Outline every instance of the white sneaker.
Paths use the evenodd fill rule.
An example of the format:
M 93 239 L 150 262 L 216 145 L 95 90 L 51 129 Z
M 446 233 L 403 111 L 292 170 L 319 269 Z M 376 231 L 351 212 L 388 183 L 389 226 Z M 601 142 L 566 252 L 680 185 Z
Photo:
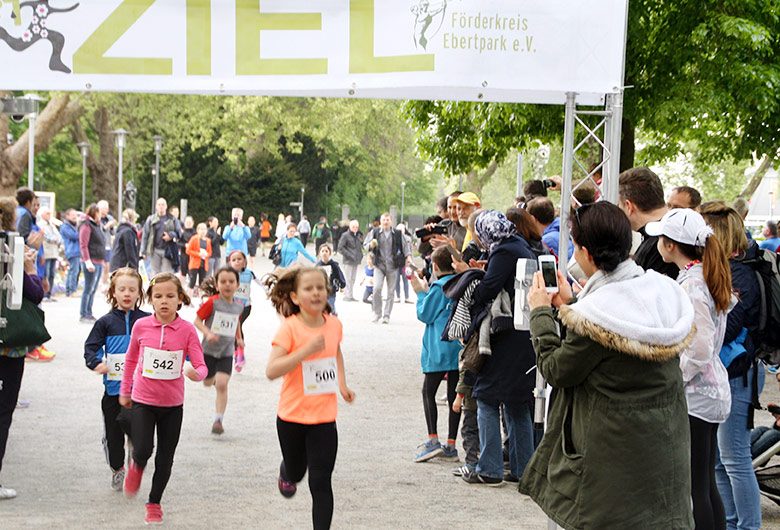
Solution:
M 0 500 L 8 499 L 12 499 L 16 497 L 17 496 L 17 492 L 13 489 L 0 486 Z

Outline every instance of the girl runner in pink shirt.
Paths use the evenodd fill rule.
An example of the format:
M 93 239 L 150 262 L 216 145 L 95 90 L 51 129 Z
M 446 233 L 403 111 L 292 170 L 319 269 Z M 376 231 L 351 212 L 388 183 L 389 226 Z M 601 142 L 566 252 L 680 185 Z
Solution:
M 124 482 L 124 490 L 127 497 L 134 497 L 139 490 L 144 469 L 154 449 L 154 431 L 157 430 L 157 449 L 152 487 L 146 506 L 145 524 L 162 524 L 161 498 L 170 476 L 176 447 L 179 439 L 183 415 L 184 375 L 192 381 L 201 381 L 206 377 L 207 371 L 199 338 L 193 325 L 179 318 L 176 310 L 191 302 L 178 279 L 173 273 L 160 273 L 151 280 L 147 295 L 154 309 L 154 315 L 137 321 L 133 329 L 125 361 L 125 368 L 121 385 L 119 401 L 123 407 L 132 408 L 131 433 L 133 453 Z M 191 364 L 185 367 L 184 360 L 187 356 Z

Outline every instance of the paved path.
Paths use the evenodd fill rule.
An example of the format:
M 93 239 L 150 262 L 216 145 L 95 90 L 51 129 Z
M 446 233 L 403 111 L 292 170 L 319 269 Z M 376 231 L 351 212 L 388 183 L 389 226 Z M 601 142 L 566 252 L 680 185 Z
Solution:
M 451 475 L 452 462 L 413 463 L 411 457 L 426 432 L 420 397 L 419 345 L 423 327 L 415 319 L 413 304 L 396 305 L 390 325 L 373 325 L 367 304 L 338 302 L 345 330 L 344 349 L 349 383 L 359 396 L 352 406 L 340 403 L 339 419 L 340 445 L 334 478 L 335 505 L 334 528 L 546 528 L 545 517 L 532 501 L 508 486 L 499 489 L 468 485 Z M 47 323 L 54 338 L 48 346 L 58 354 L 51 364 L 28 363 L 20 398 L 32 401 L 29 408 L 16 410 L 3 470 L 3 484 L 18 489 L 18 499 L 0 502 L 0 528 L 135 528 L 143 525 L 143 502 L 150 486 L 152 461 L 137 498 L 129 501 L 109 488 L 110 473 L 102 452 L 101 379 L 83 366 L 83 342 L 91 327 L 78 323 L 78 299 L 63 299 L 46 305 Z M 263 374 L 270 342 L 279 321 L 262 293 L 255 289 L 253 311 L 245 327 L 248 347 L 246 369 L 233 377 L 223 437 L 211 436 L 214 391 L 187 381 L 183 429 L 171 480 L 163 498 L 166 526 L 178 528 L 304 528 L 310 527 L 310 498 L 305 483 L 295 498 L 286 501 L 275 488 L 280 455 L 274 422 L 280 382 L 269 382 Z M 768 515 L 765 527 L 780 527 L 780 511 L 764 500 Z M 441 432 L 446 431 L 445 409 L 441 407 L 439 423 Z M 184 319 L 194 320 L 194 308 L 185 308 L 181 313 Z M 108 306 L 96 300 L 95 315 L 103 314 Z M 268 261 L 260 257 L 257 273 L 267 270 Z M 777 399 L 777 386 L 771 388 Z

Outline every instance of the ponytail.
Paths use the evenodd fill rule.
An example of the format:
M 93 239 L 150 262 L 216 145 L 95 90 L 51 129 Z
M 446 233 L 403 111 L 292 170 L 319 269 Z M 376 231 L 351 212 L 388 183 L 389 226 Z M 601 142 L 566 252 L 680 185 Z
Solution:
M 727 311 L 730 305 L 732 290 L 732 283 L 731 272 L 727 256 L 717 237 L 711 236 L 707 238 L 702 257 L 703 276 L 718 311 Z

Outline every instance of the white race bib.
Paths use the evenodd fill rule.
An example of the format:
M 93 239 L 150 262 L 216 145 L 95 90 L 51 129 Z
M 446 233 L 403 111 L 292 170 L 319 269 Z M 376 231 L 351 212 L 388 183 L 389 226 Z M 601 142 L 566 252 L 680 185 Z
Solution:
M 218 335 L 228 337 L 235 337 L 239 319 L 239 315 L 216 311 L 213 316 L 211 328 L 212 332 Z
M 147 378 L 161 380 L 174 380 L 181 377 L 183 360 L 184 358 L 183 350 L 169 351 L 145 347 L 142 375 Z
M 250 294 L 251 284 L 247 282 L 248 283 L 240 283 L 238 288 L 235 293 L 234 297 L 239 300 L 250 300 Z
M 106 355 L 106 362 L 108 369 L 107 376 L 107 380 L 112 381 L 121 381 L 123 376 L 126 353 L 110 353 Z
M 336 357 L 330 357 L 321 359 L 309 361 L 304 361 L 302 364 L 304 391 L 305 395 L 335 394 L 338 390 L 337 364 Z

